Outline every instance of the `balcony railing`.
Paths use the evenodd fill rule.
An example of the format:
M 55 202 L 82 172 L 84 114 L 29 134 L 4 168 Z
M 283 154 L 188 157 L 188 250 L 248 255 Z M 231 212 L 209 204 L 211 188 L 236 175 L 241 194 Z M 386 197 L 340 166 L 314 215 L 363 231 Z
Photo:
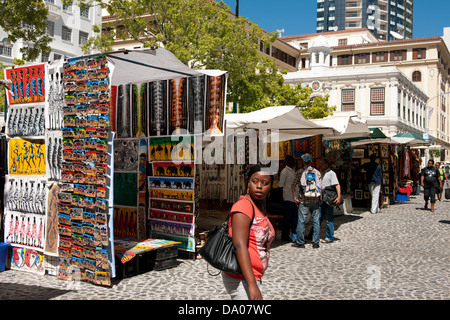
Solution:
M 57 18 L 61 15 L 61 7 L 49 1 L 45 1 L 46 6 L 47 4 L 48 10 L 48 14 L 50 17 Z

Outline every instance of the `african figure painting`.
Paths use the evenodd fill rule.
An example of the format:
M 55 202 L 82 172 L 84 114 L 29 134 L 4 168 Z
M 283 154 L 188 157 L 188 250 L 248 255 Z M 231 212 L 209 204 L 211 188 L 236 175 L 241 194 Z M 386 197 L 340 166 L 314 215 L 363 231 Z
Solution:
M 45 64 L 39 64 L 23 67 L 19 67 L 9 68 L 5 70 L 6 79 L 13 81 L 7 91 L 8 92 L 7 96 L 9 105 L 34 103 L 41 102 L 45 102 L 45 90 L 44 86 Z
M 9 143 L 8 162 L 9 174 L 16 175 L 42 175 L 46 174 L 46 153 L 44 139 L 32 140 L 34 139 L 10 139 Z

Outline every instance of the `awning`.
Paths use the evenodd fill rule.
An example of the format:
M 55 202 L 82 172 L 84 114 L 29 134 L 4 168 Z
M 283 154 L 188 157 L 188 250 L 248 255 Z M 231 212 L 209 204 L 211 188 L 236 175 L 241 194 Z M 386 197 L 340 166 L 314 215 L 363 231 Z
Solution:
M 399 142 L 400 144 L 417 145 L 425 145 L 429 144 L 419 135 L 414 133 L 405 132 L 407 133 L 401 133 L 396 135 L 392 137 L 392 140 Z
M 316 123 L 326 127 L 331 127 L 337 131 L 337 134 L 333 135 L 327 134 L 323 136 L 323 140 L 334 140 L 338 139 L 342 140 L 346 139 L 355 138 L 365 137 L 369 136 L 371 132 L 368 127 L 366 123 L 360 119 L 356 117 L 346 116 L 332 116 L 322 119 L 316 119 L 310 120 Z
M 415 149 L 419 149 L 436 150 L 440 150 L 445 149 L 445 147 L 441 145 L 426 145 L 422 144 L 420 145 L 416 145 L 410 148 Z
M 358 146 L 362 145 L 379 143 L 386 144 L 399 144 L 398 142 L 393 140 L 385 135 L 380 129 L 376 128 L 369 128 L 370 133 L 368 137 L 357 138 L 349 139 L 351 143 L 352 146 Z
M 106 54 L 114 66 L 114 70 L 111 81 L 112 86 L 130 83 L 138 83 L 194 76 L 203 74 L 201 72 L 191 69 L 180 61 L 168 50 L 160 48 L 154 49 L 143 49 L 137 50 L 115 51 Z
M 351 142 L 351 146 L 353 147 L 358 146 L 370 144 L 378 144 L 376 143 L 383 144 L 399 144 L 398 142 L 393 140 L 389 138 L 379 138 L 377 139 L 368 139 L 356 141 Z
M 306 119 L 301 112 L 298 106 L 274 106 L 247 113 L 237 113 L 225 114 L 226 125 L 227 129 L 249 129 L 270 130 L 277 129 L 279 132 L 279 141 L 283 141 L 296 139 L 325 134 L 331 135 L 335 135 L 335 130 L 330 127 L 326 127 Z

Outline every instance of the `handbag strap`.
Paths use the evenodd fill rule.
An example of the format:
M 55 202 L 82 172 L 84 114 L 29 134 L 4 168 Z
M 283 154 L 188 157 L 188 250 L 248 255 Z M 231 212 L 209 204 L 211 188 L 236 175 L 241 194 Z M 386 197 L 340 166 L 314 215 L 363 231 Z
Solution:
M 247 199 L 250 203 L 252 207 L 253 212 L 251 222 L 249 227 L 250 229 L 253 223 L 253 221 L 255 217 L 255 211 L 252 201 L 246 197 L 244 198 Z M 224 227 L 228 229 L 228 225 L 231 212 L 229 212 L 226 219 L 225 220 L 223 224 Z

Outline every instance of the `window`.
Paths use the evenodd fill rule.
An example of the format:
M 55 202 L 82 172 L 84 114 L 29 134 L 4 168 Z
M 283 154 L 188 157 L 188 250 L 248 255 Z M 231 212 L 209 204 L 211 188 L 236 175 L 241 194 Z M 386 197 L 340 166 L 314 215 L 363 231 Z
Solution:
M 345 89 L 343 90 L 342 91 L 342 111 L 354 111 L 355 109 L 355 90 L 353 89 Z
M 338 46 L 346 46 L 347 44 L 347 39 L 345 38 L 343 39 L 338 39 Z
M 361 53 L 363 54 L 357 54 L 355 58 L 356 58 L 355 60 L 355 64 L 360 64 L 369 63 L 369 54 L 365 53 Z
M 52 37 L 54 36 L 54 24 L 56 24 L 52 21 L 47 20 L 46 27 L 46 34 Z
M 421 59 L 426 59 L 426 48 L 416 48 L 418 49 L 413 49 L 413 58 L 414 60 Z
M 351 65 L 352 63 L 352 55 L 340 55 L 342 56 L 338 56 L 338 65 Z
M 371 91 L 371 115 L 384 115 L 384 107 L 385 93 L 385 89 L 383 88 L 372 88 Z
M 79 45 L 82 46 L 87 42 L 89 35 L 88 33 L 81 31 L 79 31 Z
M 69 28 L 65 26 L 62 26 L 62 40 L 67 41 L 72 41 L 72 29 Z
M 421 82 L 422 80 L 421 72 L 419 71 L 414 71 L 412 75 L 412 81 L 415 82 Z
M 300 49 L 308 49 L 309 45 L 308 46 L 308 42 L 302 42 L 304 43 L 300 43 Z
M 406 50 L 396 50 L 391 52 L 391 61 L 402 61 L 406 59 Z
M 83 10 L 80 8 L 80 16 L 85 18 L 89 19 L 89 12 L 90 8 L 88 7 Z
M 72 3 L 67 4 L 69 5 L 64 5 L 63 3 L 63 11 L 67 12 L 68 13 L 72 13 Z
M 49 59 L 50 53 L 42 53 L 41 58 L 41 62 L 45 62 L 49 61 Z
M 387 52 L 374 52 L 372 58 L 373 62 L 386 62 L 387 60 Z
M 12 55 L 12 46 L 6 46 L 2 44 L 0 44 L 0 55 L 8 56 L 11 57 Z

